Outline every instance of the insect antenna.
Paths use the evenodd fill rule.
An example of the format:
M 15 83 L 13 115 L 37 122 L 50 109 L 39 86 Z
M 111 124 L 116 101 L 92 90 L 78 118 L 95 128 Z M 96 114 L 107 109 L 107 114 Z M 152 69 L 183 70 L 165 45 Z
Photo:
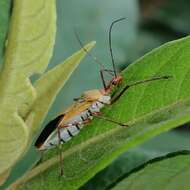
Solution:
M 105 67 L 103 63 L 95 56 L 86 49 L 83 44 L 82 41 L 81 41 L 79 36 L 75 28 L 74 27 L 74 31 L 76 38 L 80 45 L 82 49 L 86 52 L 88 56 L 92 58 L 96 63 L 100 65 L 101 69 L 100 70 L 100 74 L 104 89 L 106 89 L 107 86 L 106 83 L 104 76 L 104 74 L 102 73 L 106 72 L 112 76 L 113 78 L 114 74 L 113 71 L 108 69 L 105 69 Z
M 81 41 L 79 36 L 75 28 L 74 31 L 76 38 L 79 43 L 79 44 L 81 47 L 87 54 L 89 56 L 98 64 L 99 64 L 102 69 L 105 69 L 105 67 L 101 61 L 95 56 L 87 50 L 84 46 L 83 42 Z
M 124 17 L 119 19 L 118 19 L 112 22 L 109 29 L 109 37 L 108 35 L 109 39 L 109 48 L 111 57 L 112 63 L 114 74 L 115 77 L 117 77 L 117 75 L 115 63 L 113 54 L 112 43 L 112 35 L 111 37 L 112 33 L 112 29 L 114 25 L 115 24 L 121 21 L 127 19 Z

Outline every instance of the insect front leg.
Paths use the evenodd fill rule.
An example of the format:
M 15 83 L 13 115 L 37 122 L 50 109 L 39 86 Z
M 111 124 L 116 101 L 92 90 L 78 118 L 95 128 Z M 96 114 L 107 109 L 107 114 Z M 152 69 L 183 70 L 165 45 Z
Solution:
M 120 98 L 129 88 L 134 86 L 142 84 L 151 82 L 159 80 L 167 80 L 171 78 L 171 76 L 162 76 L 160 77 L 153 77 L 148 79 L 137 81 L 133 83 L 125 85 L 124 87 L 120 92 L 115 94 L 111 99 L 111 104 L 112 104 Z

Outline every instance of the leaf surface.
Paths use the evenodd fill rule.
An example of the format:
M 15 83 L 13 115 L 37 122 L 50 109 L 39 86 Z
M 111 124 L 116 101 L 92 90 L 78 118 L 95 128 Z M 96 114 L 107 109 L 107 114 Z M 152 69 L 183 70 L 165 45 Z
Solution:
M 82 190 L 87 190 L 91 189 L 96 190 L 105 190 L 109 189 L 119 182 L 119 181 L 127 176 L 131 173 L 137 168 L 147 163 L 147 162 L 156 158 L 165 156 L 173 152 L 178 152 L 182 150 L 190 150 L 190 146 L 189 135 L 186 130 L 179 130 L 182 128 L 178 128 L 178 130 L 172 130 L 162 134 L 142 144 L 142 145 L 135 148 L 129 150 L 120 156 L 106 168 L 98 173 L 83 186 L 79 189 Z
M 23 153 L 28 141 L 29 131 L 25 122 L 24 117 L 32 105 L 36 98 L 36 92 L 30 81 L 29 77 L 37 73 L 43 73 L 47 66 L 52 55 L 55 38 L 56 26 L 56 9 L 54 0 L 31 0 L 27 1 L 23 0 L 15 0 L 13 10 L 9 33 L 8 36 L 8 43 L 6 49 L 4 63 L 0 77 L 0 116 L 1 114 L 0 123 L 0 175 L 14 164 Z
M 148 190 L 152 189 L 159 190 L 185 190 L 190 189 L 190 183 L 189 179 L 190 175 L 190 156 L 189 152 L 179 153 L 176 155 L 169 155 L 165 157 L 155 160 L 153 160 L 145 165 L 144 168 L 139 169 L 139 171 L 135 172 L 128 177 L 127 177 L 120 182 L 113 188 L 110 189 L 115 190 Z
M 130 66 L 126 70 L 122 72 L 124 79 L 123 85 L 155 76 L 160 76 L 169 75 L 173 77 L 169 80 L 162 80 L 132 87 L 116 102 L 113 105 L 105 107 L 102 111 L 104 115 L 111 118 L 124 123 L 128 123 L 130 127 L 124 128 L 114 125 L 102 120 L 95 119 L 81 131 L 80 135 L 74 138 L 63 146 L 64 152 L 64 175 L 60 183 L 58 176 L 59 172 L 58 166 L 54 167 L 47 169 L 59 161 L 59 157 L 53 157 L 35 168 L 18 181 L 17 185 L 25 182 L 39 173 L 46 171 L 35 178 L 25 185 L 22 189 L 43 189 L 44 185 L 48 189 L 64 189 L 69 190 L 78 188 L 99 171 L 104 168 L 119 155 L 130 148 L 136 146 L 149 139 L 163 132 L 190 121 L 190 90 L 189 88 L 190 76 L 189 72 L 190 68 L 190 36 L 182 39 L 168 43 L 153 51 L 146 55 Z M 56 150 L 48 152 L 49 157 L 56 154 Z M 116 91 L 121 90 L 116 88 Z

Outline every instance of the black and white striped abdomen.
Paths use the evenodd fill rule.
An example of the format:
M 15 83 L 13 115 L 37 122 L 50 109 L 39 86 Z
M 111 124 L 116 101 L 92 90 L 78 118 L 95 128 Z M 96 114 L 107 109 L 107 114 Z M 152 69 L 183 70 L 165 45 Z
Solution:
M 74 136 L 78 135 L 78 134 L 82 128 L 82 125 L 77 125 L 69 124 L 71 125 L 64 128 L 60 128 L 59 131 L 60 129 L 60 136 L 61 144 L 65 143 L 71 140 Z M 58 129 L 56 129 L 54 133 L 49 136 L 49 137 L 40 148 L 40 150 L 44 150 L 53 148 L 59 144 L 59 142 Z
M 89 108 L 89 110 L 93 113 L 95 113 L 100 112 L 101 108 L 103 108 L 106 104 L 110 104 L 110 101 L 111 97 L 110 96 L 106 96 L 104 95 L 100 97 L 99 100 L 93 103 L 92 104 Z
M 78 135 L 78 134 L 82 128 L 86 120 L 92 120 L 93 118 L 93 113 L 97 113 L 101 111 L 99 110 L 104 107 L 105 104 L 109 104 L 110 102 L 110 96 L 103 96 L 97 101 L 92 103 L 90 107 L 86 110 L 80 113 L 80 114 L 73 117 L 69 121 L 65 123 L 65 127 L 63 126 L 59 129 L 61 138 L 60 139 L 62 144 L 67 142 L 71 140 L 74 136 Z M 49 136 L 45 141 L 40 147 L 39 149 L 42 150 L 50 149 L 53 148 L 59 144 L 59 142 L 58 129 L 55 129 Z

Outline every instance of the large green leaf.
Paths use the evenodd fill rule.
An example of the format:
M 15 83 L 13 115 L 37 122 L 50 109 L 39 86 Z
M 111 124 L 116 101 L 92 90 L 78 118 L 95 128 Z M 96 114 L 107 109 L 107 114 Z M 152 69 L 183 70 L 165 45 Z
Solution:
M 172 154 L 162 158 L 154 160 L 145 165 L 144 168 L 139 168 L 139 170 L 128 177 L 125 178 L 120 182 L 113 188 L 110 189 L 114 190 L 149 190 L 153 189 L 158 190 L 186 190 L 190 189 L 190 183 L 189 179 L 190 175 L 190 166 L 189 168 L 190 160 L 190 156 L 189 152 L 183 152 L 176 154 Z
M 153 155 L 153 153 L 147 152 L 143 152 L 143 150 L 142 149 L 138 149 L 136 150 L 128 151 L 128 152 L 122 155 L 111 164 L 103 170 L 90 180 L 85 185 L 80 188 L 80 190 L 87 190 L 91 189 L 96 190 L 104 190 L 109 189 L 109 187 L 116 183 L 120 178 L 127 174 L 132 170 L 137 167 L 143 164 L 153 157 L 154 159 L 156 156 L 156 154 Z
M 24 121 L 24 117 L 32 105 L 36 98 L 36 92 L 29 79 L 30 76 L 36 73 L 43 73 L 52 55 L 55 38 L 56 26 L 56 9 L 54 0 L 31 0 L 27 1 L 23 0 L 15 0 L 13 10 L 10 28 L 8 36 L 8 44 L 6 48 L 4 65 L 1 71 L 0 80 L 0 116 L 1 114 L 0 123 L 0 175 L 14 164 L 24 151 L 28 141 L 29 131 L 25 122 Z
M 22 188 L 25 189 L 44 189 L 44 185 L 48 189 L 76 189 L 83 184 L 90 178 L 110 163 L 115 158 L 122 153 L 130 148 L 135 146 L 151 138 L 156 135 L 182 124 L 190 120 L 190 91 L 189 87 L 190 77 L 189 73 L 190 65 L 190 56 L 189 52 L 190 48 L 190 36 L 183 39 L 168 43 L 148 54 L 130 66 L 122 74 L 124 77 L 124 84 L 129 84 L 136 81 L 156 76 L 171 75 L 172 77 L 170 80 L 158 81 L 142 85 L 136 86 L 128 90 L 113 106 L 108 106 L 103 109 L 103 114 L 118 121 L 128 123 L 130 128 L 123 128 L 95 118 L 90 125 L 86 126 L 84 130 L 78 136 L 68 143 L 64 145 L 64 176 L 61 181 L 58 177 L 58 167 L 53 167 L 47 171 L 47 169 L 59 161 L 59 156 L 52 158 L 38 166 L 31 171 L 25 176 L 16 182 L 13 186 L 21 184 L 41 172 L 46 171 L 32 180 Z M 55 150 L 49 152 L 49 157 L 55 154 Z
M 79 189 L 82 190 L 87 190 L 91 189 L 96 190 L 106 190 L 118 183 L 118 181 L 119 181 L 129 175 L 132 171 L 138 167 L 139 167 L 151 160 L 162 156 L 166 156 L 168 154 L 173 152 L 177 152 L 183 150 L 190 150 L 190 147 L 189 134 L 187 130 L 179 130 L 182 128 L 178 128 L 178 130 L 172 130 L 161 134 L 137 147 L 130 150 L 126 152 L 117 158 L 116 160 L 103 170 L 101 171 L 97 174 L 83 186 Z

